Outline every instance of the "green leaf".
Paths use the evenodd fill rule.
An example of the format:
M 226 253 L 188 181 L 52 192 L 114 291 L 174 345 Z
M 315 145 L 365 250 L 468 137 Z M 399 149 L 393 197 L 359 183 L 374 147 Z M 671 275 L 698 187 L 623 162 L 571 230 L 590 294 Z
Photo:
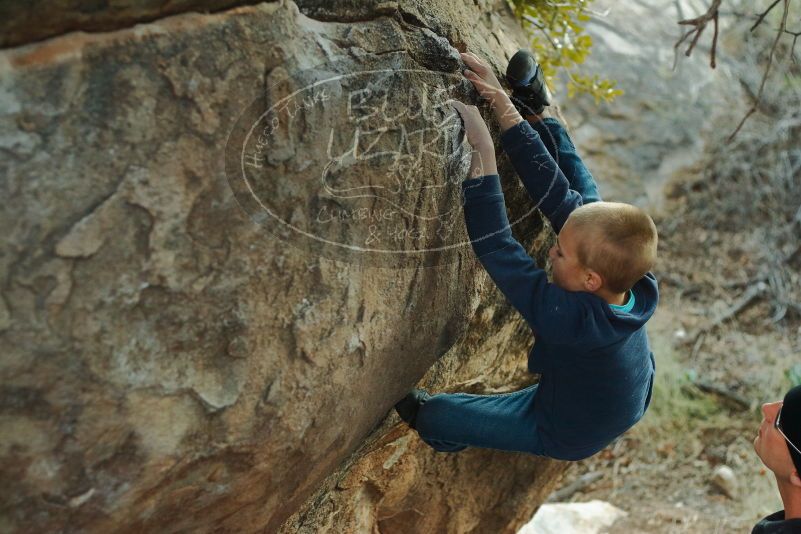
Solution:
M 591 52 L 593 41 L 590 35 L 585 33 L 584 24 L 592 18 L 585 12 L 593 0 L 561 0 L 557 3 L 547 0 L 512 0 L 514 11 L 528 29 L 531 37 L 531 47 L 541 66 L 547 83 L 553 87 L 558 72 L 563 70 L 568 76 L 567 89 L 568 99 L 583 94 L 593 96 L 597 105 L 602 101 L 610 101 L 623 94 L 623 90 L 615 88 L 617 81 L 600 78 L 597 74 L 585 75 L 578 71 L 578 66 L 584 63 Z M 538 21 L 537 27 L 523 18 L 524 14 Z

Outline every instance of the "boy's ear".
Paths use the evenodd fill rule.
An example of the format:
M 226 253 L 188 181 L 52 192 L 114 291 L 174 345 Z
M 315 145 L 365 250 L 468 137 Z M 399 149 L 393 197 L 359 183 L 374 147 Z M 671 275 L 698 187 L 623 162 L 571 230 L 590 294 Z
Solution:
M 585 279 L 584 283 L 585 289 L 589 292 L 594 292 L 601 288 L 603 284 L 603 280 L 600 275 L 596 272 L 592 270 L 588 270 Z
M 801 477 L 799 477 L 799 475 L 798 471 L 794 469 L 792 471 L 790 475 L 790 480 L 791 484 L 797 487 L 801 487 Z

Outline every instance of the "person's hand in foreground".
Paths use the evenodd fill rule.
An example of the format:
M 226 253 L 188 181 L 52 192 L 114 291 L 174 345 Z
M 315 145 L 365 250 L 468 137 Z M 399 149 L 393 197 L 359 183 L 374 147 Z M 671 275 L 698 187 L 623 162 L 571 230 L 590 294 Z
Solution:
M 474 86 L 481 96 L 489 102 L 503 132 L 522 121 L 523 118 L 514 106 L 489 65 L 474 54 L 469 52 L 460 54 L 461 58 L 469 68 L 464 70 L 464 75 Z
M 486 175 L 497 174 L 497 169 L 493 141 L 486 125 L 476 106 L 468 105 L 456 100 L 446 101 L 455 108 L 461 117 L 463 122 L 466 136 L 468 141 L 473 148 L 470 170 L 470 179 Z

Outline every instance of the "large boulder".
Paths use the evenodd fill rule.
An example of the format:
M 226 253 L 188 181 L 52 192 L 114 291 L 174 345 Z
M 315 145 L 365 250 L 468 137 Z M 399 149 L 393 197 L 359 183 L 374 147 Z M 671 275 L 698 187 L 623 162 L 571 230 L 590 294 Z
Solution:
M 147 22 L 169 15 L 190 11 L 216 11 L 245 3 L 256 4 L 255 0 L 248 2 L 237 0 L 117 0 L 110 2 L 104 0 L 88 2 L 84 0 L 31 0 L 26 2 L 0 1 L 0 47 L 8 47 L 45 39 L 75 30 L 90 31 L 107 31 L 126 27 L 138 22 Z
M 470 49 L 500 67 L 527 40 L 506 5 L 439 0 L 427 6 L 368 2 L 334 8 L 309 5 L 286 2 L 240 7 L 214 14 L 187 13 L 105 33 L 76 32 L 0 51 L 0 186 L 3 193 L 0 314 L 0 523 L 3 531 L 255 531 L 300 530 L 508 532 L 523 524 L 559 478 L 565 464 L 531 456 L 482 450 L 440 455 L 424 445 L 391 413 L 391 406 L 422 378 L 432 390 L 499 391 L 521 387 L 533 380 L 524 370 L 532 333 L 489 281 L 467 242 L 459 199 L 468 153 L 456 119 L 443 103 L 447 95 L 476 103 L 477 94 L 460 78 L 458 50 Z M 507 161 L 500 162 L 515 234 L 541 260 L 549 238 Z

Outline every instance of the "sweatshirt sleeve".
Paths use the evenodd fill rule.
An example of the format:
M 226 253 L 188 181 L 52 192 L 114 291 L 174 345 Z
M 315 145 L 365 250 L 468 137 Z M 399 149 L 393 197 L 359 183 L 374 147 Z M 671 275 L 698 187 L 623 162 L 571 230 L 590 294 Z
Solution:
M 507 216 L 503 192 L 501 188 L 499 175 L 493 174 L 462 181 L 464 197 L 464 214 L 468 233 L 474 251 L 491 278 L 515 309 L 519 311 L 532 329 L 541 337 L 548 337 L 551 329 L 555 335 L 560 331 L 574 331 L 578 326 L 576 322 L 581 316 L 574 298 L 566 291 L 548 282 L 546 273 L 527 252 L 523 246 L 513 237 Z
M 569 188 L 569 182 L 546 148 L 540 136 L 525 119 L 501 134 L 501 143 L 529 195 L 550 222 L 555 232 L 558 233 L 572 211 L 582 205 L 581 194 Z

